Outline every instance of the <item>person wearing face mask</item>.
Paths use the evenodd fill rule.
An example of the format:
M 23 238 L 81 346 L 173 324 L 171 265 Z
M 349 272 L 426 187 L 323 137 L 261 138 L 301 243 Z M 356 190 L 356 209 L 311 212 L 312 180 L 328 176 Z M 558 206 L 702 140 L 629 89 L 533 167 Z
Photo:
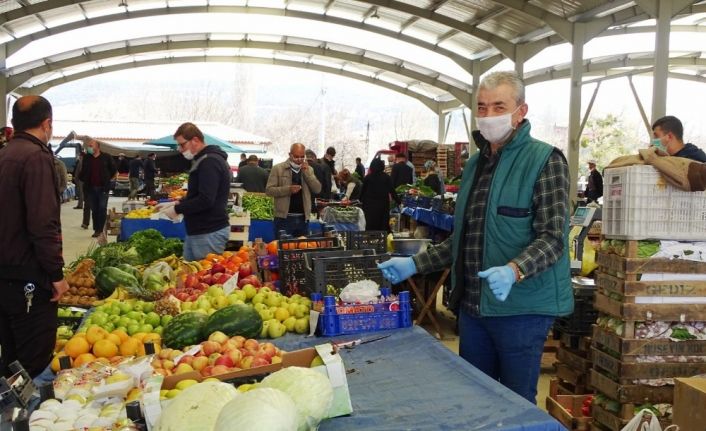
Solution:
M 56 340 L 58 300 L 69 287 L 63 275 L 62 245 L 59 191 L 52 154 L 47 145 L 52 135 L 52 107 L 46 99 L 40 96 L 24 96 L 17 100 L 12 109 L 12 123 L 17 133 L 0 153 L 0 199 L 3 203 L 3 213 L 0 223 L 0 290 L 2 297 L 0 304 L 0 338 L 2 354 L 0 358 L 0 375 L 10 377 L 8 366 L 17 359 L 32 378 L 38 376 L 50 362 Z
M 544 342 L 555 317 L 567 315 L 574 311 L 568 252 L 569 202 L 569 175 L 567 162 L 561 151 L 531 136 L 524 94 L 524 84 L 516 72 L 493 72 L 482 79 L 477 92 L 478 129 L 472 134 L 479 151 L 466 162 L 456 204 L 453 233 L 449 239 L 412 257 L 394 258 L 379 265 L 385 277 L 396 284 L 417 273 L 428 273 L 451 267 L 452 290 L 449 299 L 449 308 L 457 315 L 460 339 L 459 356 L 534 404 Z
M 292 236 L 301 236 L 308 234 L 308 222 L 312 207 L 312 196 L 321 192 L 321 184 L 315 175 L 314 170 L 305 159 L 306 149 L 304 145 L 300 143 L 291 144 L 288 160 L 274 166 L 270 173 L 266 187 L 266 194 L 274 198 L 274 221 L 275 237 L 279 239 L 281 230 Z
M 107 208 L 111 184 L 117 175 L 117 169 L 114 159 L 108 154 L 101 151 L 100 143 L 92 139 L 86 143 L 86 155 L 83 160 L 80 178 L 86 189 L 86 196 L 90 206 L 93 225 L 93 238 L 97 238 L 99 243 L 106 242 L 104 231 L 105 224 L 107 216 Z
M 176 219 L 179 214 L 183 214 L 186 232 L 183 248 L 183 256 L 185 260 L 191 261 L 203 259 L 209 253 L 222 254 L 230 235 L 230 225 L 227 209 L 227 203 L 230 191 L 230 179 L 232 175 L 227 160 L 227 154 L 217 146 L 204 144 L 204 135 L 195 124 L 187 122 L 181 125 L 174 134 L 180 152 L 188 160 L 193 160 L 189 173 L 187 195 L 180 201 L 159 205 L 157 208 L 171 218 Z
M 704 151 L 692 144 L 683 142 L 683 126 L 680 120 L 673 116 L 665 116 L 655 121 L 652 127 L 654 138 L 652 141 L 652 146 L 665 153 L 671 156 L 685 158 L 697 161 L 702 163 L 706 163 L 706 154 Z
M 589 171 L 590 171 L 584 195 L 587 199 L 587 203 L 590 203 L 596 201 L 603 196 L 603 178 L 596 168 L 596 161 L 591 159 L 588 163 Z

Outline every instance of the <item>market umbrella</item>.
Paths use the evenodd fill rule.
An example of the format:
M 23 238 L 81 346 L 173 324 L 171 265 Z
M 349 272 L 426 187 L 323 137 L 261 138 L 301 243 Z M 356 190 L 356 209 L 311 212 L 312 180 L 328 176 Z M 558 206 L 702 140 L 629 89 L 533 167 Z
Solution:
M 208 134 L 204 134 L 204 140 L 206 145 L 215 145 L 227 152 L 245 152 L 247 151 L 238 146 L 221 139 Z M 150 145 L 164 146 L 172 148 L 176 150 L 177 145 L 176 141 L 171 134 L 163 137 L 145 142 L 145 144 Z M 251 150 L 246 152 L 252 152 Z

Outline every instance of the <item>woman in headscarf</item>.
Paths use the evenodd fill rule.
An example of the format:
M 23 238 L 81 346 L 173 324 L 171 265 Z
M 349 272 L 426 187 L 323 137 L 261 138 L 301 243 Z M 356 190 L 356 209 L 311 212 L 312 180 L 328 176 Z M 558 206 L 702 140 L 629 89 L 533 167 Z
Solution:
M 395 194 L 390 176 L 384 172 L 385 166 L 384 162 L 379 159 L 375 159 L 371 162 L 369 174 L 363 180 L 361 194 L 362 208 L 364 212 L 366 221 L 366 230 L 371 231 L 390 231 L 389 221 L 390 215 L 390 200 L 393 199 L 398 206 L 400 203 L 399 199 Z
M 343 169 L 339 175 L 341 185 L 343 190 L 345 194 L 345 198 L 349 200 L 359 200 L 361 192 L 362 185 L 362 181 L 356 175 L 352 175 L 348 169 Z

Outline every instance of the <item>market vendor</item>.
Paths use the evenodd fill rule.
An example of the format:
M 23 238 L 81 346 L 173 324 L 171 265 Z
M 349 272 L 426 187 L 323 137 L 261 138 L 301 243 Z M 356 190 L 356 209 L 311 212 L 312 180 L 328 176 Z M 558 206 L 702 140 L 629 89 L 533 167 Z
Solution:
M 230 191 L 231 172 L 226 153 L 216 145 L 206 145 L 201 131 L 195 124 L 188 122 L 181 124 L 173 136 L 177 143 L 179 152 L 188 160 L 193 160 L 189 173 L 187 194 L 181 201 L 158 205 L 158 209 L 173 219 L 177 219 L 179 214 L 183 214 L 186 232 L 183 248 L 184 261 L 202 260 L 209 253 L 222 254 L 230 235 L 230 225 L 227 209 L 227 202 Z
M 290 146 L 289 159 L 274 166 L 269 176 L 266 188 L 266 193 L 274 198 L 274 219 L 275 237 L 279 239 L 281 230 L 292 236 L 300 236 L 308 234 L 308 222 L 312 207 L 312 196 L 321 191 L 321 183 L 317 180 L 312 167 L 305 161 L 305 146 L 299 142 Z
M 358 177 L 354 175 L 345 167 L 339 174 L 340 179 L 340 183 L 342 184 L 346 199 L 351 200 L 359 200 L 362 186 L 362 181 Z
M 524 84 L 516 72 L 496 72 L 488 75 L 480 82 L 477 95 L 479 131 L 472 133 L 479 150 L 466 164 L 455 210 L 453 234 L 449 239 L 412 257 L 394 258 L 380 265 L 386 278 L 397 284 L 417 273 L 427 274 L 451 266 L 452 286 L 448 307 L 457 315 L 460 339 L 459 354 L 471 364 L 534 404 L 544 342 L 555 317 L 571 314 L 573 306 L 567 239 L 569 223 L 569 175 L 567 162 L 561 151 L 530 136 L 530 122 L 524 118 L 529 110 L 524 98 Z
M 86 144 L 86 151 L 87 155 L 83 161 L 80 178 L 84 185 L 92 214 L 93 226 L 93 233 L 92 237 L 99 238 L 98 242 L 105 242 L 104 230 L 107 216 L 107 208 L 111 184 L 115 179 L 117 175 L 117 170 L 113 159 L 109 154 L 101 152 L 101 146 L 98 141 L 91 139 Z
M 56 340 L 57 320 L 57 301 L 69 287 L 63 275 L 63 265 L 59 193 L 52 153 L 47 145 L 52 135 L 52 107 L 46 99 L 40 96 L 25 96 L 17 100 L 13 107 L 12 123 L 17 132 L 0 154 L 0 198 L 4 207 L 0 231 L 0 289 L 2 296 L 0 303 L 0 340 L 1 344 L 0 371 L 1 376 L 9 376 L 8 365 L 17 359 L 32 378 L 38 376 L 50 362 Z
M 685 158 L 697 161 L 702 163 L 706 163 L 706 153 L 702 150 L 693 144 L 683 142 L 683 126 L 680 120 L 673 116 L 667 116 L 657 119 L 652 126 L 654 137 L 652 145 L 672 156 Z

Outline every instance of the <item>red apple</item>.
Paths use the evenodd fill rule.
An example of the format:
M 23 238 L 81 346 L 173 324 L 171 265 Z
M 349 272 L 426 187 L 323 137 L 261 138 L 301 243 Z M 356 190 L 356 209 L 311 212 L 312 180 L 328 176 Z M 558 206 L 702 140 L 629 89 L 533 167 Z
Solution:
M 224 352 L 239 348 L 235 342 L 229 339 L 230 340 L 228 340 L 222 344 L 222 347 L 221 352 L 224 353 Z
M 199 281 L 197 276 L 193 274 L 188 274 L 184 282 L 184 286 L 188 288 L 197 285 Z
M 190 364 L 193 362 L 194 358 L 192 355 L 185 355 L 178 361 L 177 365 L 186 364 L 192 365 Z
M 244 342 L 243 347 L 246 349 L 251 351 L 256 352 L 259 350 L 259 344 L 257 340 L 253 339 L 248 339 Z
M 226 373 L 231 371 L 232 370 L 228 367 L 224 365 L 214 365 L 211 371 L 211 376 L 215 376 Z
M 221 346 L 218 342 L 208 340 L 210 341 L 205 341 L 201 343 L 201 349 L 206 356 L 209 356 L 214 353 L 220 353 L 221 351 Z
M 200 372 L 203 377 L 208 377 L 212 375 L 213 366 L 212 365 L 208 365 L 202 369 L 201 372 Z
M 276 355 L 276 353 L 277 349 L 275 345 L 269 342 L 267 342 L 260 345 L 258 351 L 261 354 L 270 358 Z
M 227 340 L 228 342 L 229 338 L 227 335 L 220 331 L 216 331 L 209 335 L 208 340 L 209 341 L 214 341 L 221 345 L 223 345 Z
M 255 357 L 251 356 L 247 356 L 243 357 L 239 364 L 242 369 L 247 369 L 251 368 L 253 363 L 255 359 Z
M 243 357 L 242 352 L 236 348 L 225 353 L 232 361 L 235 365 L 239 364 Z
M 210 286 L 210 285 L 203 282 L 201 282 L 195 287 L 197 290 L 198 291 L 203 292 L 207 291 Z
M 183 302 L 185 302 L 189 300 L 188 298 L 189 296 L 186 292 L 182 291 L 175 295 L 176 298 Z
M 250 276 L 252 273 L 252 268 L 250 263 L 246 261 L 246 263 L 241 264 L 239 270 L 239 276 L 240 278 L 244 278 Z
M 241 349 L 238 349 L 241 353 L 243 357 L 248 356 L 253 356 L 253 352 L 244 348 L 239 348 Z
M 195 371 L 200 371 L 205 368 L 208 364 L 208 358 L 204 356 L 200 356 L 202 357 L 195 358 L 191 364 Z
M 270 361 L 267 359 L 263 357 L 256 357 L 252 360 L 251 367 L 252 368 L 259 367 L 263 366 L 270 365 Z
M 231 277 L 231 275 L 227 274 L 223 273 L 225 274 L 221 274 L 217 279 L 214 277 L 215 283 L 218 284 L 225 284 Z
M 224 273 L 226 268 L 222 264 L 218 263 L 215 263 L 211 268 L 211 274 L 222 273 Z
M 233 361 L 230 356 L 224 355 L 222 355 L 215 361 L 214 366 L 223 365 L 230 368 L 234 366 L 235 365 Z
M 200 277 L 201 282 L 203 282 L 210 285 L 213 284 L 213 277 L 210 273 Z
M 243 345 L 246 340 L 246 338 L 242 336 L 234 336 L 229 339 L 234 342 L 236 347 L 239 348 L 243 347 Z
M 220 353 L 214 353 L 210 355 L 209 356 L 209 363 L 210 365 L 214 365 L 216 360 L 223 355 Z

